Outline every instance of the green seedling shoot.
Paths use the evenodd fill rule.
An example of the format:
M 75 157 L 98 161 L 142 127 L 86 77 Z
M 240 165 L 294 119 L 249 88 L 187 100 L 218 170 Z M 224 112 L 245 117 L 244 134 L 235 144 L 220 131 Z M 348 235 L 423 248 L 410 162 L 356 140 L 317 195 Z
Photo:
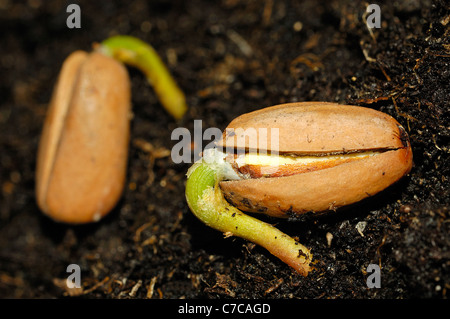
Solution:
M 285 234 L 273 226 L 260 220 L 245 214 L 235 207 L 229 204 L 225 199 L 219 186 L 219 182 L 224 179 L 227 172 L 224 166 L 213 161 L 207 160 L 203 157 L 192 166 L 187 173 L 186 198 L 188 205 L 195 216 L 208 226 L 224 233 L 225 237 L 235 236 L 243 238 L 265 248 L 272 254 L 293 268 L 302 275 L 306 276 L 311 269 L 310 264 L 312 255 L 308 249 L 291 237 Z
M 186 100 L 184 94 L 178 86 L 161 59 L 153 47 L 143 41 L 131 36 L 126 36 L 121 35 L 111 37 L 103 41 L 96 49 L 106 55 L 114 58 L 121 62 L 136 68 L 143 72 L 149 82 L 153 87 L 164 108 L 176 119 L 181 119 L 187 110 Z

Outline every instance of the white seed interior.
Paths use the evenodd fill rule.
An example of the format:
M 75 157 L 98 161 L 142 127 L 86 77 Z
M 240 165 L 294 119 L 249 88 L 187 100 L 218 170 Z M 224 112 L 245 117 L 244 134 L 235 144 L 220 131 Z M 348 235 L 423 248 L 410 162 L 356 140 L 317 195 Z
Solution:
M 215 170 L 221 174 L 223 180 L 238 180 L 247 178 L 249 177 L 236 171 L 233 164 L 240 168 L 247 165 L 256 165 L 261 167 L 261 172 L 266 175 L 275 174 L 281 167 L 290 165 L 301 166 L 305 166 L 305 167 L 324 164 L 331 161 L 336 162 L 345 162 L 349 160 L 356 160 L 366 158 L 380 153 L 376 151 L 370 151 L 355 153 L 330 155 L 324 156 L 314 156 L 310 155 L 304 156 L 279 155 L 250 153 L 240 154 L 235 158 L 233 159 L 227 154 L 215 148 L 204 150 L 202 159 L 199 161 L 205 161 L 214 167 Z
M 335 161 L 350 159 L 363 158 L 376 155 L 378 152 L 369 151 L 367 152 L 344 154 L 331 155 L 323 156 L 290 156 L 278 155 L 262 154 L 250 153 L 238 155 L 234 162 L 240 167 L 247 165 L 277 166 L 284 165 L 310 165 L 322 162 Z

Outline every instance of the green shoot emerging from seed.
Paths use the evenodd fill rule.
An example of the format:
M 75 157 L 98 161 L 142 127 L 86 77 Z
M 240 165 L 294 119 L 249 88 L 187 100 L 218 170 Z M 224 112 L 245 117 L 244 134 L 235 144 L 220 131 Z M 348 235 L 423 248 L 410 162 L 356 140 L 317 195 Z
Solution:
M 193 214 L 208 226 L 224 233 L 225 237 L 234 236 L 241 237 L 265 248 L 272 254 L 277 257 L 303 275 L 306 276 L 310 270 L 310 263 L 313 256 L 308 249 L 290 237 L 271 225 L 245 214 L 227 202 L 224 197 L 220 189 L 219 184 L 221 180 L 237 178 L 235 173 L 229 164 L 224 161 L 225 154 L 215 149 L 205 151 L 204 157 L 197 162 L 189 169 L 186 187 L 186 200 Z
M 106 55 L 114 58 L 124 63 L 137 68 L 143 72 L 154 89 L 164 108 L 176 119 L 181 119 L 187 110 L 187 107 L 184 94 L 179 88 L 161 59 L 155 50 L 148 44 L 138 39 L 131 36 L 114 36 L 107 39 L 100 44 L 98 50 Z

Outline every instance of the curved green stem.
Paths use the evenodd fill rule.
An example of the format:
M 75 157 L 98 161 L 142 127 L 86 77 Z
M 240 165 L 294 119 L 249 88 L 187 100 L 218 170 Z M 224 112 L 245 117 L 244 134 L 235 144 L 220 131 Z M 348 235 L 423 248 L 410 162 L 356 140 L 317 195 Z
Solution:
M 103 41 L 100 46 L 99 50 L 103 53 L 116 59 L 124 63 L 137 68 L 143 72 L 154 89 L 159 99 L 166 110 L 176 119 L 181 119 L 187 110 L 186 100 L 184 95 L 172 77 L 161 59 L 155 50 L 148 44 L 132 36 L 114 36 Z
M 245 214 L 230 204 L 225 200 L 218 184 L 221 179 L 221 174 L 213 167 L 204 162 L 198 162 L 191 167 L 188 173 L 188 178 L 186 186 L 186 200 L 193 214 L 208 226 L 213 228 L 222 232 L 227 236 L 235 236 L 243 238 L 263 247 L 304 276 L 306 276 L 310 270 L 310 263 L 313 256 L 308 249 L 290 237 L 271 225 Z

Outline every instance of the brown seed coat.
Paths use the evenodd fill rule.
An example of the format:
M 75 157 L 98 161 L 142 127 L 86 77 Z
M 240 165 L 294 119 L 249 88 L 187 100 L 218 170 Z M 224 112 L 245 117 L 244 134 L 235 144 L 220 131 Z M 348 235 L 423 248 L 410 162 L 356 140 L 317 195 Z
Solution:
M 123 189 L 125 179 L 129 139 L 129 129 L 131 102 L 129 77 L 125 67 L 113 59 L 96 52 L 88 54 L 82 51 L 76 51 L 69 56 L 64 63 L 55 88 L 45 121 L 38 151 L 36 178 L 36 194 L 37 202 L 42 211 L 57 221 L 76 224 L 97 221 L 111 210 L 117 202 Z
M 288 217 L 294 213 L 299 215 L 308 212 L 323 212 L 354 203 L 383 190 L 409 172 L 412 166 L 412 153 L 409 141 L 404 130 L 397 121 L 388 115 L 368 108 L 330 103 L 314 102 L 284 104 L 260 110 L 240 116 L 231 122 L 228 128 L 268 128 L 277 127 L 279 131 L 279 153 L 301 154 L 316 154 L 322 156 L 329 154 L 377 150 L 377 155 L 310 172 L 280 177 L 248 179 L 235 181 L 221 181 L 220 186 L 226 198 L 238 208 L 246 211 L 259 212 L 278 217 Z M 219 146 L 225 147 L 230 144 L 240 148 L 249 148 L 248 140 L 238 139 L 225 132 Z

